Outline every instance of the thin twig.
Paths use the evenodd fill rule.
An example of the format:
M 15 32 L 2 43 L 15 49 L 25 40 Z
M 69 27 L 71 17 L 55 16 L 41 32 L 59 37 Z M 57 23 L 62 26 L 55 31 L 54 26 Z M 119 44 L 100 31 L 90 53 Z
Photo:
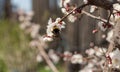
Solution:
M 71 12 L 61 18 L 60 23 L 62 21 L 69 16 L 69 15 L 73 13 L 73 11 L 74 11 L 78 8 L 74 8 Z
M 112 51 L 113 50 L 115 46 L 114 43 L 111 42 L 108 47 L 108 49 L 106 55 L 109 55 L 110 51 L 111 53 Z
M 82 9 L 82 13 L 90 17 L 104 22 L 107 23 L 108 20 L 104 19 L 99 16 L 98 17 L 87 12 L 83 10 Z M 76 8 L 75 8 L 69 13 L 61 18 L 60 22 L 64 20 L 66 18 L 71 14 L 74 12 L 72 11 L 74 11 L 78 8 L 80 8 L 78 7 Z M 112 23 L 111 21 L 110 24 L 114 25 L 113 21 Z
M 44 51 L 44 46 L 41 44 L 40 44 L 36 47 L 38 47 L 40 53 L 48 65 L 52 71 L 53 72 L 60 72 L 58 70 L 50 59 L 45 50 Z
M 107 22 L 107 20 L 100 17 L 101 16 L 98 17 L 91 14 L 83 10 L 82 9 L 82 13 L 85 14 L 90 17 L 104 22 Z M 110 24 L 114 25 L 113 21 L 112 23 L 111 21 Z

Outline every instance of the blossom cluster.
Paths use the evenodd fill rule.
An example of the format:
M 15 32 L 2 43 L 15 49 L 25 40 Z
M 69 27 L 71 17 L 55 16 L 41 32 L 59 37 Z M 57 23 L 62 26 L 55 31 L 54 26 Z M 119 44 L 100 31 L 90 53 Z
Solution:
M 62 13 L 66 15 L 70 13 L 72 10 L 76 8 L 75 4 L 72 3 L 72 0 L 61 0 L 60 5 L 61 5 L 61 9 Z M 77 10 L 73 11 L 73 13 L 67 17 L 70 22 L 75 22 L 77 20 L 77 16 L 76 15 L 77 11 L 75 11 Z
M 53 37 L 59 36 L 61 29 L 65 28 L 65 22 L 60 20 L 62 19 L 60 18 L 58 18 L 54 21 L 50 18 L 48 22 L 47 30 L 46 31 L 47 35 L 44 37 L 44 41 L 52 41 L 53 39 Z
M 113 9 L 114 7 L 113 13 L 114 13 L 111 17 L 111 21 L 116 22 L 120 17 L 120 4 L 116 3 L 117 4 L 113 4 Z
M 21 30 L 22 30 L 26 33 L 24 34 L 29 34 L 31 39 L 33 39 L 29 42 L 29 46 L 32 48 L 36 48 L 39 44 L 44 44 L 42 45 L 46 46 L 43 40 L 43 37 L 39 34 L 40 26 L 40 25 L 33 22 L 31 22 L 32 18 L 34 14 L 33 11 L 29 12 L 26 13 L 25 11 L 20 9 L 18 12 L 18 21 L 21 23 L 19 25 Z M 42 62 L 43 60 L 43 59 L 40 53 L 39 52 L 36 56 L 36 61 L 38 62 Z
M 73 64 L 82 64 L 83 62 L 83 58 L 82 54 L 74 52 L 76 53 L 72 54 L 71 52 L 67 51 L 65 51 L 63 55 L 63 60 L 65 61 L 69 61 Z
M 54 62 L 52 63 L 57 63 L 59 62 L 61 57 L 62 57 L 64 61 L 68 61 L 72 63 L 73 64 L 80 64 L 84 67 L 78 72 L 89 72 L 98 71 L 98 69 L 99 67 L 99 70 L 103 70 L 104 66 L 103 66 L 105 62 L 106 58 L 105 59 L 104 53 L 106 53 L 107 49 L 105 48 L 101 48 L 97 46 L 94 46 L 94 44 L 91 44 L 93 48 L 90 48 L 85 51 L 85 52 L 87 56 L 83 56 L 81 53 L 77 53 L 77 52 L 72 53 L 68 51 L 66 51 L 62 54 L 63 53 L 59 54 L 54 51 L 56 50 L 50 49 L 48 52 L 48 54 L 49 58 Z M 41 43 L 44 44 L 43 38 L 39 33 L 40 25 L 38 24 L 32 23 L 31 20 L 33 15 L 32 14 L 34 13 L 29 13 L 25 15 L 25 14 L 21 12 L 20 14 L 19 12 L 19 18 L 18 18 L 20 22 L 20 28 L 26 32 L 24 33 L 30 34 L 31 38 L 32 38 L 34 39 L 30 42 L 30 46 L 32 47 L 36 47 L 39 44 Z M 57 18 L 55 21 L 50 18 L 48 22 L 47 31 L 46 30 L 47 35 L 44 38 L 44 40 L 48 40 L 49 41 L 53 40 L 53 37 L 59 35 L 59 34 L 64 27 L 65 29 L 65 22 L 60 20 L 62 19 L 61 18 Z M 111 64 L 109 64 L 110 67 L 115 68 L 120 68 L 120 50 L 118 49 L 115 50 L 109 54 L 111 60 Z M 37 62 L 42 62 L 43 60 L 42 55 L 38 53 L 36 57 Z M 107 39 L 108 41 L 111 40 L 113 32 L 111 31 L 108 35 Z M 104 32 L 104 30 L 103 23 L 101 23 L 97 25 L 100 25 L 100 27 L 103 27 L 103 28 L 101 28 Z M 43 42 L 41 42 L 42 40 Z
M 109 54 L 112 60 L 112 64 L 110 66 L 113 68 L 118 68 L 119 70 L 120 66 L 120 51 L 117 47 L 113 52 L 109 52 L 111 53 Z
M 98 71 L 98 67 L 101 72 L 104 68 L 104 64 L 106 63 L 106 60 L 108 60 L 108 67 L 116 68 L 120 68 L 120 50 L 116 48 L 114 51 L 110 52 L 108 56 L 106 58 L 105 54 L 107 51 L 107 49 L 105 48 L 100 47 L 96 46 L 95 47 L 93 43 L 91 43 L 92 48 L 87 49 L 85 52 L 86 56 L 84 56 L 80 53 L 75 52 L 73 53 L 66 51 L 62 54 L 57 54 L 54 49 L 50 49 L 48 52 L 48 55 L 51 60 L 55 63 L 57 63 L 59 62 L 61 57 L 62 57 L 64 61 L 68 61 L 73 64 L 80 64 L 84 67 L 78 72 L 94 72 Z M 20 11 L 19 12 L 19 18 L 18 18 L 20 22 L 20 28 L 26 32 L 27 34 L 31 34 L 30 35 L 33 40 L 30 42 L 30 46 L 32 47 L 36 47 L 39 43 L 44 44 L 43 40 L 46 41 L 54 41 L 52 40 L 56 37 L 59 37 L 61 32 L 63 28 L 65 28 L 66 23 L 64 22 L 62 18 L 56 18 L 56 20 L 54 20 L 51 18 L 49 19 L 46 32 L 46 34 L 43 38 L 40 34 L 39 36 L 40 25 L 31 22 L 33 14 L 33 12 L 27 13 L 29 14 L 24 14 L 24 12 Z M 61 0 L 61 10 L 64 14 L 68 15 L 67 17 L 69 21 L 74 22 L 76 21 L 78 17 L 77 16 L 78 13 L 81 13 L 81 10 L 74 9 L 77 7 L 75 6 L 77 5 L 73 4 L 72 0 Z M 112 18 L 116 19 L 113 21 L 117 21 L 119 18 L 120 12 L 118 12 L 120 9 L 120 5 L 118 4 L 114 4 L 113 7 L 115 10 L 113 11 L 115 15 L 111 16 L 110 21 L 111 21 L 114 19 Z M 105 22 L 101 21 L 97 23 L 100 30 L 105 31 L 109 28 L 113 27 L 112 26 L 111 24 L 106 24 Z M 107 41 L 110 42 L 112 41 L 113 31 L 112 29 L 108 34 L 107 37 L 104 35 L 103 34 L 103 38 L 106 38 Z M 41 55 L 39 53 L 36 57 L 36 59 L 38 62 L 42 62 L 43 60 Z M 90 12 L 93 13 L 97 8 L 97 7 L 92 5 L 90 8 Z M 88 0 L 83 0 L 84 4 L 87 4 L 88 2 Z M 92 31 L 95 33 L 99 30 L 96 29 Z M 69 16 L 68 14 L 73 10 L 74 10 Z
M 33 38 L 36 38 L 39 34 L 40 25 L 32 22 L 31 21 L 34 14 L 32 11 L 27 13 L 26 14 L 23 10 L 19 10 L 21 11 L 18 11 L 18 15 L 19 15 L 18 19 L 20 23 L 20 27 L 23 31 L 24 29 L 26 33 L 31 34 L 29 35 Z

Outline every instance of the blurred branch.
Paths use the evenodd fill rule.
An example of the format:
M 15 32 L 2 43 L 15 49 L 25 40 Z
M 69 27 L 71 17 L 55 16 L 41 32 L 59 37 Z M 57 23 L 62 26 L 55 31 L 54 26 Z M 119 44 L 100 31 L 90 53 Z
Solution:
M 100 16 L 97 17 L 97 16 L 91 14 L 83 10 L 82 10 L 82 13 L 92 18 L 102 21 L 106 23 L 109 21 L 100 17 Z M 76 10 L 80 7 L 75 8 L 70 12 L 68 14 L 62 17 L 60 21 L 60 22 L 63 21 L 66 18 Z M 110 22 L 110 24 L 114 25 L 114 23 L 113 22 Z M 81 7 L 81 6 L 80 6 Z
M 104 22 L 107 22 L 107 20 L 100 17 L 101 16 L 98 17 L 91 14 L 83 10 L 82 9 L 82 13 L 85 14 L 90 17 Z M 113 21 L 112 23 L 111 21 L 110 24 L 114 25 Z
M 44 46 L 41 44 L 39 44 L 38 47 L 39 51 L 46 62 L 53 72 L 59 72 L 53 63 L 49 58 L 49 57 L 44 49 Z

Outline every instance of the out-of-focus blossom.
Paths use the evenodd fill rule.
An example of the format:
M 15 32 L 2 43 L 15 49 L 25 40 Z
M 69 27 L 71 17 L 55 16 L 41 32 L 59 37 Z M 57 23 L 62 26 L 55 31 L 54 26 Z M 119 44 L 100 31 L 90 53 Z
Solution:
M 26 12 L 25 21 L 31 21 L 34 14 L 34 13 L 35 12 L 31 11 L 27 13 Z
M 87 4 L 88 2 L 88 0 L 83 0 L 84 4 Z
M 90 47 L 94 47 L 95 43 L 94 45 L 94 42 L 90 42 Z
M 71 1 L 72 0 L 64 0 L 63 5 L 65 8 L 69 7 L 69 5 Z
M 31 22 L 27 21 L 24 22 L 23 21 L 20 25 L 20 27 L 23 31 L 24 30 L 28 27 L 31 26 Z
M 109 54 L 112 60 L 112 67 L 117 68 L 119 68 L 120 66 L 120 50 L 118 48 Z
M 119 14 L 118 16 L 117 13 L 113 15 L 111 15 L 110 20 L 114 22 L 115 22 L 120 18 Z
M 68 19 L 70 22 L 75 22 L 77 19 L 77 17 L 73 15 L 70 15 L 69 14 Z
M 33 11 L 29 11 L 27 14 L 28 16 L 33 17 L 34 13 Z
M 61 8 L 62 13 L 67 14 L 69 13 L 65 8 Z
M 112 30 L 107 33 L 107 38 L 105 39 L 109 42 L 113 42 L 112 38 L 113 40 L 113 30 Z
M 32 29 L 30 34 L 32 38 L 35 38 L 39 35 L 40 25 L 36 24 L 32 24 L 31 29 Z
M 18 9 L 17 14 L 18 12 L 19 17 L 20 16 L 25 14 L 25 11 L 22 9 Z
M 105 33 L 104 35 L 103 33 L 102 38 L 105 39 L 106 37 Z
M 58 63 L 58 62 L 60 59 L 58 55 L 55 54 L 57 53 L 53 52 L 55 51 L 51 49 L 51 51 L 50 49 L 48 54 L 50 58 L 51 58 L 54 63 Z
M 92 13 L 98 8 L 96 6 L 92 5 L 90 8 L 90 13 Z
M 100 71 L 101 70 L 100 72 L 104 69 L 103 64 L 105 63 L 105 59 L 104 54 L 106 53 L 107 49 L 105 48 L 101 48 L 96 46 L 93 48 L 88 49 L 87 48 L 86 53 L 89 55 L 87 56 L 92 58 L 88 59 L 88 65 L 87 65 L 81 70 L 79 71 L 82 72 L 90 72 L 88 71 L 93 72 L 99 71 L 98 70 L 98 66 Z
M 50 36 L 46 36 L 42 38 L 44 39 L 43 40 L 46 42 L 47 42 L 50 41 L 48 42 L 53 41 L 53 38 Z
M 110 17 L 111 21 L 117 21 L 120 17 L 120 4 L 116 3 L 117 4 L 113 4 L 113 8 L 116 9 L 112 11 L 116 14 L 112 15 L 111 14 L 111 19 Z
M 100 56 L 104 55 L 105 52 L 106 54 L 107 49 L 105 48 L 101 48 L 95 47 L 95 55 L 100 57 Z
M 29 45 L 31 48 L 36 47 L 39 43 L 39 41 L 37 40 L 32 40 L 29 44 Z
M 36 58 L 37 62 L 42 62 L 43 60 L 42 56 L 39 54 L 38 54 Z
M 101 29 L 99 30 L 106 31 L 107 28 L 105 27 L 104 26 L 105 23 L 101 21 L 99 22 L 98 23 L 98 27 Z
M 119 11 L 120 9 L 120 4 L 118 3 L 114 4 L 113 3 L 113 7 L 114 9 Z
M 65 61 L 69 61 L 72 55 L 73 54 L 68 51 L 65 51 L 64 54 L 63 60 Z
M 18 17 L 18 19 L 21 23 L 22 22 L 25 20 L 25 16 L 22 15 Z
M 95 51 L 94 49 L 90 48 L 91 49 L 87 49 L 86 52 L 89 56 L 94 55 Z
M 19 21 L 22 22 L 31 21 L 34 14 L 33 11 L 32 11 L 25 13 L 26 12 L 21 13 L 23 12 L 18 12 L 19 17 L 18 18 Z
M 80 54 L 74 54 L 71 58 L 71 63 L 76 64 L 82 64 L 83 60 L 83 56 Z
M 86 67 L 79 71 L 80 72 L 93 72 L 93 68 L 94 64 L 88 63 L 87 66 L 84 66 Z
M 61 9 L 62 13 L 67 14 L 68 14 L 74 9 L 75 9 L 75 4 L 72 4 L 72 0 L 60 0 L 63 1 L 59 3 L 61 3 L 63 7 Z M 80 11 L 76 9 L 76 10 L 74 10 L 72 14 L 67 17 L 70 22 L 75 22 L 73 21 L 77 20 L 77 16 L 76 15 L 77 13 L 81 13 L 81 11 Z M 73 14 L 74 14 L 74 15 L 73 16 Z
M 70 7 L 72 2 L 70 1 L 72 0 L 60 0 L 60 7 L 64 8 L 68 11 Z
M 25 16 L 24 22 L 25 21 L 31 21 L 32 19 L 32 17 L 30 16 Z

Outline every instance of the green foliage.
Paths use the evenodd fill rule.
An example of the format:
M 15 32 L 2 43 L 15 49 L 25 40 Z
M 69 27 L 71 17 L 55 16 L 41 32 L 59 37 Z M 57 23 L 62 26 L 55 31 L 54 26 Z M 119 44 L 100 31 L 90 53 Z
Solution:
M 53 72 L 49 69 L 50 68 L 46 66 L 46 63 L 41 63 L 37 65 L 36 58 L 36 51 L 33 49 L 29 48 L 30 37 L 28 35 L 24 34 L 24 32 L 20 29 L 19 28 L 19 24 L 11 22 L 12 21 L 4 20 L 0 20 L 0 72 Z M 64 66 L 62 66 L 63 64 L 61 63 L 56 65 L 57 67 L 60 71 L 60 72 L 64 72 L 63 69 L 64 71 Z
M 7 68 L 5 62 L 4 61 L 0 59 L 0 72 L 7 72 Z
M 36 63 L 35 58 L 35 50 L 32 49 L 28 46 L 30 41 L 29 36 L 28 36 L 25 34 L 24 33 L 20 28 L 19 30 L 19 24 L 11 22 L 12 21 L 4 20 L 0 20 L 0 59 L 4 60 L 4 61 L 9 69 L 8 69 L 9 71 L 8 72 L 18 71 L 19 72 L 25 72 L 30 69 L 33 68 L 34 68 L 35 64 L 36 64 L 35 61 Z
M 44 63 L 39 63 L 38 66 L 37 70 L 38 68 L 37 72 L 52 72 L 50 68 L 49 69 L 48 65 L 45 64 L 47 63 L 42 62 Z M 65 72 L 65 66 L 62 66 L 65 64 L 61 63 L 57 63 L 59 64 L 56 64 L 57 69 L 61 72 Z

